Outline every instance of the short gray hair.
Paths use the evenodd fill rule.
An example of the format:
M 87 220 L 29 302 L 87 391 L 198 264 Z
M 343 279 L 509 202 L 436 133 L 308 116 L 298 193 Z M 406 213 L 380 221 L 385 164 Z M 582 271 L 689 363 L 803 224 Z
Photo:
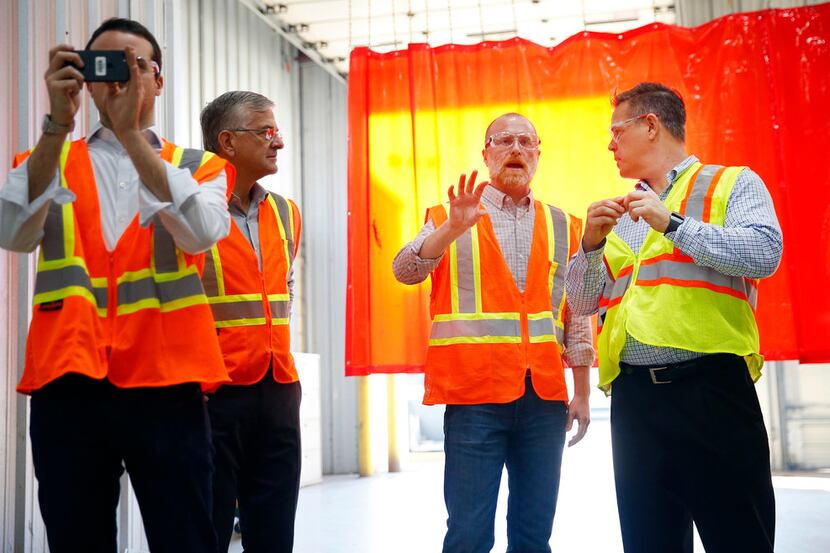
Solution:
M 616 107 L 627 102 L 631 110 L 630 115 L 635 116 L 644 115 L 654 113 L 663 125 L 673 137 L 681 142 L 685 142 L 685 133 L 686 113 L 684 101 L 678 91 L 663 84 L 651 82 L 641 82 L 634 87 L 616 95 L 612 99 L 612 105 Z
M 215 153 L 219 151 L 218 135 L 221 131 L 236 128 L 245 123 L 240 121 L 244 109 L 259 112 L 267 111 L 274 107 L 274 102 L 259 93 L 248 91 L 230 91 L 221 95 L 205 106 L 201 113 L 200 120 L 203 137 L 204 148 L 208 151 Z

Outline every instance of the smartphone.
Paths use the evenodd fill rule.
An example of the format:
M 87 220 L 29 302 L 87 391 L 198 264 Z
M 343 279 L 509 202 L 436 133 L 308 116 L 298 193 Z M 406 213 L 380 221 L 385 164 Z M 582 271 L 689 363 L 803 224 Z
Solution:
M 129 80 L 130 76 L 130 72 L 126 60 L 125 52 L 122 50 L 82 50 L 74 52 L 80 56 L 84 63 L 84 67 L 79 69 L 83 75 L 85 82 L 124 82 Z

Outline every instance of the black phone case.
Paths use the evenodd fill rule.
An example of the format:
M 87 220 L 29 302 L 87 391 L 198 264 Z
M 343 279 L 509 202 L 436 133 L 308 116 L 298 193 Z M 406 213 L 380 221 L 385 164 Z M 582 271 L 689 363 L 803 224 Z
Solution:
M 86 82 L 124 82 L 129 80 L 130 74 L 124 51 L 116 50 L 86 50 L 77 52 L 85 64 L 81 71 Z

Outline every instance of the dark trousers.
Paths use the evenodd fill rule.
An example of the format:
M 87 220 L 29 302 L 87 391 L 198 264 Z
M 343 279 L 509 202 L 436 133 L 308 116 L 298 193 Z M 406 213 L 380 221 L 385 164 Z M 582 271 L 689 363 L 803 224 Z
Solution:
M 743 359 L 733 355 L 718 354 L 656 370 L 622 364 L 622 372 L 612 385 L 611 426 L 617 499 L 624 548 L 627 553 L 691 553 L 693 548 L 692 521 L 696 525 L 707 553 L 733 553 L 739 551 L 762 553 L 773 552 L 775 521 L 775 504 L 770 472 L 768 439 L 754 386 Z
M 39 487 L 38 496 L 51 553 L 115 553 L 117 549 L 116 509 L 120 492 L 119 479 L 126 465 L 139 504 L 151 552 L 175 552 L 212 553 L 215 549 L 215 537 L 211 520 L 211 480 L 213 470 L 208 422 L 202 394 L 198 384 L 185 384 L 167 387 L 124 389 L 76 374 L 69 374 L 32 393 L 30 428 L 34 468 Z
M 214 519 L 220 552 L 227 552 L 232 532 L 235 503 L 238 498 L 243 549 L 247 553 L 276 553 L 291 552 L 293 548 L 295 518 L 299 489 L 301 457 L 299 410 L 301 395 L 300 383 L 281 384 L 274 381 L 270 371 L 258 384 L 243 386 L 221 386 L 208 402 L 215 451 L 214 504 Z
M 536 394 L 528 376 L 525 396 L 507 404 L 447 405 L 444 422 L 446 459 L 445 464 L 444 495 L 448 513 L 448 527 L 443 546 L 444 553 L 489 553 L 494 543 L 494 525 L 498 494 L 503 468 L 507 466 L 509 491 L 507 521 L 508 553 L 550 553 L 549 543 L 557 500 L 567 412 L 564 402 L 543 400 Z

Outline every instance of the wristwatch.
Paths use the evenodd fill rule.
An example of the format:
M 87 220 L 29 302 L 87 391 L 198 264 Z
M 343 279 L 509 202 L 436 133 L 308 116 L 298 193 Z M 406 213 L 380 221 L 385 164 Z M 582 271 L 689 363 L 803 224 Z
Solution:
M 667 227 L 663 233 L 665 235 L 672 232 L 675 232 L 679 227 L 685 220 L 684 216 L 676 212 L 671 212 L 669 222 Z
M 74 129 L 75 123 L 74 118 L 70 124 L 71 125 L 60 125 L 52 120 L 49 114 L 45 114 L 43 120 L 41 130 L 43 134 L 64 134 L 71 133 Z

